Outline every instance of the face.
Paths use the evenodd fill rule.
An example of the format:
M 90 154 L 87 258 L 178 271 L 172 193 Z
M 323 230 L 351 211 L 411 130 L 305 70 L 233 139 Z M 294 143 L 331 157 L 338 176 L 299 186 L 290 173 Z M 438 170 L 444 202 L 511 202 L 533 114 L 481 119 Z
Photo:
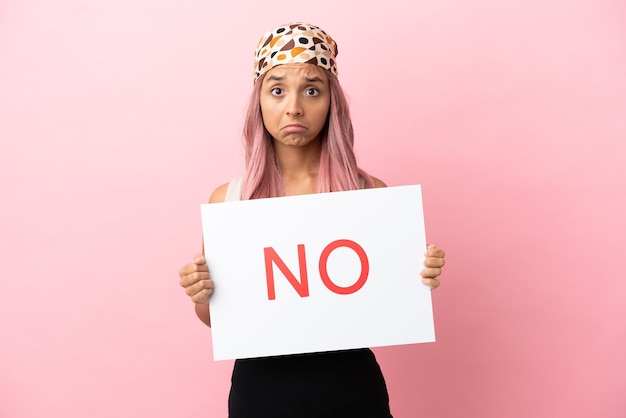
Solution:
M 317 140 L 326 122 L 330 105 L 330 95 L 329 82 L 325 73 L 320 67 L 309 64 L 286 64 L 275 67 L 266 73 L 262 83 L 260 95 L 260 103 L 264 126 L 274 139 L 276 144 L 281 144 L 289 146 L 306 146 Z

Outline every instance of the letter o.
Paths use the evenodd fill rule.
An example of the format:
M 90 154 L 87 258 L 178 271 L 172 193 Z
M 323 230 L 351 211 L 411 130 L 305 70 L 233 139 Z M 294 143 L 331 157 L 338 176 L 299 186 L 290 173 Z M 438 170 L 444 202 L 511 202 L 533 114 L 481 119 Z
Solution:
M 354 293 L 361 289 L 367 280 L 369 273 L 369 261 L 364 249 L 354 241 L 343 239 L 332 242 L 325 247 L 320 256 L 319 265 L 319 269 L 321 280 L 328 289 L 335 293 L 345 295 Z M 353 285 L 346 287 L 337 286 L 330 278 L 327 269 L 327 261 L 332 251 L 340 247 L 347 247 L 353 250 L 359 257 L 361 264 L 361 273 L 358 279 Z

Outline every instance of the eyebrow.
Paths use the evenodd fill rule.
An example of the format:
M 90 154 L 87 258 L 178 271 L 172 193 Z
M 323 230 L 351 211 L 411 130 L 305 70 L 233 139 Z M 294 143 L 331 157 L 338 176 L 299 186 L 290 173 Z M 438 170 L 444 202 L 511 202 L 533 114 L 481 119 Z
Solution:
M 305 80 L 310 83 L 316 83 L 314 82 L 322 83 L 323 81 L 321 78 L 317 77 L 305 77 Z M 281 81 L 285 79 L 285 77 L 283 76 L 271 75 L 268 79 L 268 81 Z

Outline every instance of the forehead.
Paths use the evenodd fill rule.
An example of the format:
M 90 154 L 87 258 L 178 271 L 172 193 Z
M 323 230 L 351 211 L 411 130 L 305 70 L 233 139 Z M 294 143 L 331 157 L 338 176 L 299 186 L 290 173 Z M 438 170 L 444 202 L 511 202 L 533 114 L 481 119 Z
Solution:
M 321 67 L 310 64 L 283 64 L 275 67 L 268 71 L 265 76 L 265 80 L 267 80 L 272 76 L 283 78 L 313 78 L 318 77 L 327 82 L 327 77 L 325 72 Z

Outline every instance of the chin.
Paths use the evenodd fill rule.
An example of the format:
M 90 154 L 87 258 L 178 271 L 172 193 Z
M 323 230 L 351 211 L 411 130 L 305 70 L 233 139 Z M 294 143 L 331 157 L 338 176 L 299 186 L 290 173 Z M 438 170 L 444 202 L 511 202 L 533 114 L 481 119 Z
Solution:
M 274 142 L 280 144 L 287 146 L 292 146 L 299 147 L 308 145 L 315 141 L 315 139 L 303 138 L 285 138 L 287 139 L 278 140 L 274 139 Z

